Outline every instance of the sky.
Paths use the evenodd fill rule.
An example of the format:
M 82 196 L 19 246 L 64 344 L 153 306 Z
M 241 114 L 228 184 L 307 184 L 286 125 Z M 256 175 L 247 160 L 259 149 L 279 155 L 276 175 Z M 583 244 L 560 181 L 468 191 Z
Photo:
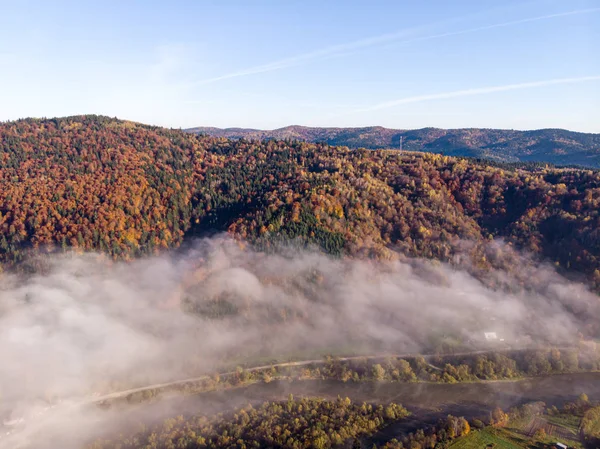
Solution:
M 324 126 L 381 126 L 404 129 L 432 126 L 446 128 L 475 127 L 522 129 L 559 128 L 600 133 L 600 0 L 295 0 L 85 1 L 0 0 L 0 121 L 29 117 L 51 117 L 94 113 L 174 128 L 208 126 L 270 129 L 291 125 Z

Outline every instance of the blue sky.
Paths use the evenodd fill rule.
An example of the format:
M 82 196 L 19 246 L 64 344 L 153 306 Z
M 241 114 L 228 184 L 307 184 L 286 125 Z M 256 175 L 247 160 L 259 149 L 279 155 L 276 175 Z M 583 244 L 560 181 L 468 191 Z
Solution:
M 312 0 L 82 1 L 0 0 L 0 120 L 94 113 L 177 128 L 199 126 L 274 128 L 292 124 L 316 126 L 360 126 L 379 125 L 396 128 L 445 127 L 486 127 L 525 129 L 555 127 L 600 133 L 600 0 L 434 0 L 404 1 Z

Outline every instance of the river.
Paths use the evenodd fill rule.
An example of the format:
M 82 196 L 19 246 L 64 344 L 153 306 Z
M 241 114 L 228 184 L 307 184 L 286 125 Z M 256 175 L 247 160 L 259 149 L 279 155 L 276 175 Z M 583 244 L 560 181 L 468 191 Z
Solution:
M 93 405 L 61 417 L 50 417 L 48 425 L 40 426 L 35 434 L 44 433 L 43 444 L 37 440 L 33 447 L 41 449 L 59 447 L 73 449 L 81 447 L 83 441 L 109 434 L 131 431 L 139 423 L 150 425 L 178 415 L 207 414 L 229 411 L 236 407 L 269 401 L 286 399 L 290 393 L 296 396 L 316 396 L 332 399 L 342 396 L 357 402 L 385 403 L 390 402 L 400 403 L 414 413 L 415 418 L 406 420 L 385 430 L 388 437 L 398 436 L 432 422 L 449 413 L 470 418 L 485 416 L 496 406 L 506 409 L 527 402 L 542 401 L 549 405 L 560 406 L 575 399 L 582 393 L 586 393 L 591 400 L 600 400 L 600 373 L 576 373 L 509 381 L 448 384 L 373 382 L 360 383 L 318 380 L 276 381 L 267 384 L 260 383 L 238 388 L 186 396 L 169 396 L 150 403 L 131 405 L 115 405 L 106 411 Z

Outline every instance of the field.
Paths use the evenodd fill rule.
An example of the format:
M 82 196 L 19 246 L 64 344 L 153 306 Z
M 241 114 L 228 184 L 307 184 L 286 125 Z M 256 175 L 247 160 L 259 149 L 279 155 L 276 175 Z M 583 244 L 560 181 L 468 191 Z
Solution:
M 480 431 L 474 431 L 467 436 L 459 439 L 452 443 L 449 447 L 453 449 L 477 449 L 486 448 L 487 446 L 494 447 L 494 449 L 519 449 L 526 448 L 526 441 L 523 439 L 523 444 L 513 440 L 509 435 L 501 429 L 487 428 Z
M 566 444 L 570 447 L 577 448 L 582 448 L 577 436 L 577 430 L 579 423 L 579 418 L 571 415 L 558 415 L 556 416 L 537 416 L 530 418 L 511 422 L 506 428 L 487 428 L 480 431 L 475 431 L 468 435 L 455 441 L 449 448 L 456 449 L 470 449 L 492 447 L 496 449 L 529 448 L 543 447 L 543 444 L 550 444 L 558 441 Z M 539 440 L 535 437 L 537 432 L 543 429 L 547 435 Z
M 579 429 L 581 419 L 579 416 L 562 414 L 561 415 L 549 416 L 545 416 L 545 419 L 550 423 L 555 425 L 564 427 L 570 430 L 575 434 L 577 434 Z
M 567 417 L 567 415 L 553 417 L 539 416 L 531 418 L 521 430 L 524 435 L 529 438 L 533 438 L 537 431 L 543 430 L 547 436 L 545 441 L 557 441 L 565 443 L 571 446 L 578 446 L 579 443 L 574 420 L 575 421 L 576 417 Z

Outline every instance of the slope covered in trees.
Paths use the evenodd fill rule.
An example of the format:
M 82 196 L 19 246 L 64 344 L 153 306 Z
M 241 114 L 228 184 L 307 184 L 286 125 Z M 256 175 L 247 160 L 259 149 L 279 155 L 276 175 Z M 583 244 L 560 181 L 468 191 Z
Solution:
M 388 258 L 400 253 L 467 265 L 471 271 L 484 272 L 492 266 L 515 267 L 509 250 L 491 242 L 499 237 L 561 267 L 564 271 L 581 272 L 600 287 L 600 174 L 594 171 L 543 168 L 523 169 L 496 163 L 494 167 L 477 162 L 432 154 L 391 151 L 369 151 L 290 141 L 236 141 L 147 126 L 98 116 L 83 116 L 44 120 L 30 119 L 0 124 L 0 259 L 5 265 L 21 261 L 31 248 L 77 248 L 83 250 L 100 250 L 125 259 L 180 245 L 185 239 L 211 231 L 225 231 L 266 248 L 284 239 L 313 244 L 332 254 Z
M 409 130 L 390 129 L 381 127 L 349 128 L 318 128 L 298 126 L 289 126 L 273 130 L 259 130 L 253 129 L 200 127 L 189 129 L 188 132 L 202 133 L 217 137 L 256 139 L 287 139 L 347 146 L 351 148 L 386 149 L 397 149 L 401 147 L 406 150 L 442 153 L 446 155 L 476 157 L 505 162 L 530 161 L 546 162 L 558 165 L 578 165 L 600 168 L 600 134 L 582 133 L 559 129 L 546 129 L 527 131 L 488 129 L 455 129 L 451 130 L 432 128 Z

